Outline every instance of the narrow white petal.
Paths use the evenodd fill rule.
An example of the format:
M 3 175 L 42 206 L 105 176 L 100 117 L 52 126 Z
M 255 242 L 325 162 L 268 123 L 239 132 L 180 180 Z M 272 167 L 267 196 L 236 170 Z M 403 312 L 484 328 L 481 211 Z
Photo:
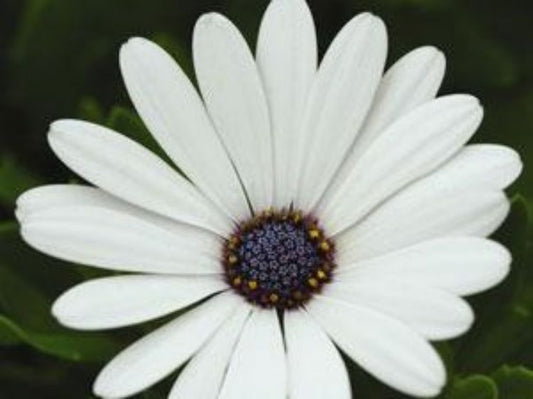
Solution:
M 255 309 L 245 326 L 240 339 L 236 347 L 220 394 L 219 399 L 227 399 L 246 398 L 251 396 L 255 399 L 285 399 L 287 395 L 286 378 L 286 362 L 280 324 L 275 310 Z
M 289 189 L 289 171 L 295 167 L 291 154 L 298 140 L 300 121 L 310 87 L 317 69 L 317 50 L 316 35 L 312 16 L 305 0 L 273 0 L 269 5 L 262 21 L 257 44 L 257 63 L 263 82 L 269 105 L 273 136 L 275 181 L 274 194 L 274 205 L 279 208 L 288 206 L 292 200 Z
M 236 167 L 254 209 L 262 210 L 272 205 L 273 187 L 273 163 L 272 142 L 267 102 L 255 61 L 244 39 L 236 27 L 222 15 L 211 13 L 203 16 L 199 19 L 194 29 L 193 44 L 194 63 L 199 85 L 210 116 Z
M 364 369 L 386 384 L 406 394 L 421 397 L 436 396 L 443 388 L 446 378 L 444 366 L 437 353 L 428 342 L 403 323 L 391 317 L 368 308 L 321 296 L 317 296 L 307 306 L 308 310 L 342 350 Z
M 135 394 L 154 384 L 168 375 L 185 363 L 213 334 L 219 327 L 235 310 L 241 299 L 232 293 L 219 295 L 139 340 L 119 354 L 102 370 L 94 384 L 93 390 L 96 395 L 110 399 L 124 398 Z
M 238 310 L 224 324 L 203 348 L 197 353 L 180 374 L 169 395 L 169 399 L 184 399 L 188 398 L 201 399 L 217 399 L 220 391 L 229 362 L 241 333 L 244 325 L 251 311 L 251 306 L 244 302 Z
M 19 221 L 22 225 L 30 215 L 37 215 L 42 211 L 68 207 L 77 206 L 108 209 L 127 214 L 150 222 L 166 229 L 179 235 L 183 235 L 186 231 L 199 232 L 207 237 L 212 237 L 205 242 L 212 242 L 213 238 L 219 239 L 217 235 L 175 221 L 152 212 L 133 205 L 114 196 L 97 187 L 87 186 L 75 184 L 54 184 L 33 188 L 25 192 L 17 198 L 16 205 L 16 214 Z
M 466 95 L 451 95 L 434 100 L 415 109 L 389 126 L 361 157 L 339 189 L 322 200 L 318 212 L 320 219 L 326 221 L 329 234 L 335 234 L 354 224 L 386 198 L 409 183 L 431 172 L 456 153 L 471 137 L 481 122 L 483 112 L 479 102 L 474 97 Z
M 382 312 L 402 321 L 423 336 L 431 340 L 439 340 L 457 337 L 467 331 L 471 326 L 474 320 L 474 314 L 468 303 L 457 296 L 436 288 L 430 288 L 403 281 L 395 281 L 385 274 L 376 278 L 367 276 L 357 280 L 353 279 L 349 281 L 341 276 L 325 288 L 324 295 L 357 305 L 371 308 Z
M 131 203 L 179 221 L 202 227 L 218 233 L 225 234 L 231 230 L 231 222 L 200 194 L 197 189 L 155 155 L 130 139 L 104 127 L 81 121 L 71 120 L 62 120 L 53 123 L 48 136 L 49 142 L 56 155 L 71 169 L 85 179 L 114 195 Z
M 357 281 L 361 279 L 372 279 L 379 280 L 383 276 L 396 281 L 443 289 L 451 293 L 464 296 L 478 293 L 496 285 L 506 277 L 510 269 L 511 257 L 509 251 L 499 243 L 485 239 L 474 237 L 446 237 L 428 241 L 397 251 L 385 255 L 339 267 L 338 272 L 338 281 Z
M 297 151 L 294 156 L 299 163 L 294 168 L 297 176 L 292 184 L 298 184 L 298 191 L 295 200 L 298 207 L 305 210 L 311 209 L 321 196 L 340 165 L 363 123 L 371 104 L 383 72 L 387 50 L 387 35 L 385 25 L 378 17 L 366 13 L 357 16 L 347 23 L 334 40 L 323 59 L 312 87 L 302 123 L 301 141 L 293 151 Z
M 433 47 L 427 46 L 415 49 L 398 60 L 386 73 L 380 83 L 367 118 L 349 154 L 336 174 L 328 192 L 337 190 L 339 186 L 348 176 L 358 160 L 366 150 L 383 132 L 387 126 L 400 117 L 420 105 L 434 98 L 441 84 L 445 70 L 445 57 L 439 50 Z
M 217 292 L 225 290 L 227 286 L 219 276 L 172 276 L 150 275 L 129 275 L 97 279 L 82 283 L 70 289 L 58 298 L 53 305 L 52 313 L 63 325 L 73 328 L 85 330 L 92 330 L 123 327 L 156 318 L 176 311 Z
M 443 53 L 434 47 L 427 46 L 418 48 L 410 52 L 398 60 L 384 75 L 379 86 L 371 109 L 355 145 L 358 154 L 362 154 L 365 148 L 379 136 L 387 126 L 400 117 L 422 104 L 435 98 L 444 76 L 446 62 Z
M 96 206 L 120 210 L 126 212 L 137 211 L 141 210 L 95 187 L 72 184 L 54 184 L 33 188 L 25 192 L 17 198 L 15 211 L 18 221 L 22 223 L 32 214 L 51 208 L 78 205 Z
M 348 374 L 344 363 L 339 353 L 325 332 L 302 310 L 285 312 L 285 336 L 287 348 L 288 375 L 289 381 L 289 398 L 294 399 L 322 399 L 326 398 L 345 399 L 351 399 L 351 389 Z
M 439 190 L 441 194 L 448 192 L 457 192 L 474 188 L 496 190 L 506 189 L 520 174 L 523 166 L 519 154 L 511 148 L 502 145 L 486 144 L 473 144 L 465 147 L 454 157 L 431 175 L 426 178 L 434 188 Z
M 485 237 L 489 235 L 499 227 L 508 214 L 510 203 L 503 192 L 479 191 L 475 189 L 469 191 L 441 196 L 438 190 L 428 191 L 426 195 L 414 195 L 409 189 L 400 193 L 379 208 L 359 224 L 337 236 L 338 260 L 340 264 L 349 264 L 353 262 L 410 246 L 429 239 L 452 235 L 475 236 Z
M 142 38 L 132 38 L 122 46 L 120 53 L 120 65 L 124 80 L 130 96 L 141 117 L 163 149 L 188 177 L 215 203 L 220 206 L 237 221 L 250 216 L 244 192 L 233 167 L 209 119 L 202 101 L 192 83 L 170 55 L 154 43 Z
M 189 274 L 220 274 L 219 256 L 220 246 L 219 237 L 205 230 L 186 225 L 169 222 L 162 218 L 145 216 L 142 210 L 136 213 L 130 212 L 128 205 L 123 209 L 116 209 L 121 206 L 119 201 L 114 202 L 104 194 L 102 201 L 97 200 L 100 193 L 96 191 L 93 196 L 86 196 L 90 201 L 78 205 L 66 204 L 62 206 L 47 207 L 41 210 L 33 209 L 31 213 L 22 206 L 24 216 L 21 227 L 21 235 L 26 242 L 33 247 L 52 256 L 77 263 L 116 270 L 152 273 Z M 106 206 L 110 202 L 117 207 Z

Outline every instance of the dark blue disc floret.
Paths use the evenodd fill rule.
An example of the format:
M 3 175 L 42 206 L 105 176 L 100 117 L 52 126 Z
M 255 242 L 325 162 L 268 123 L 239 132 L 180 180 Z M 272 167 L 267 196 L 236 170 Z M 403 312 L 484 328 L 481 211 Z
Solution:
M 329 280 L 334 266 L 334 250 L 332 242 L 326 238 L 314 219 L 304 216 L 299 212 L 283 210 L 279 212 L 267 211 L 240 225 L 237 230 L 226 242 L 224 248 L 224 264 L 228 283 L 251 302 L 267 307 L 292 308 L 305 302 Z

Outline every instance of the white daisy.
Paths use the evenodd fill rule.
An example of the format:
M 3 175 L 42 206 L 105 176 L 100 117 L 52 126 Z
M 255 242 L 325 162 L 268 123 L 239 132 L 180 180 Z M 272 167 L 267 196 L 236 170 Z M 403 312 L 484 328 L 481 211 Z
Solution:
M 105 367 L 95 382 L 94 393 L 105 398 L 122 398 L 140 392 L 185 365 L 170 394 L 169 398 L 340 399 L 352 397 L 348 376 L 336 346 L 373 376 L 401 392 L 420 397 L 438 395 L 446 381 L 443 363 L 429 341 L 456 337 L 469 329 L 475 316 L 463 296 L 482 291 L 500 282 L 509 271 L 510 255 L 500 244 L 486 239 L 505 219 L 510 205 L 503 191 L 520 173 L 522 163 L 514 150 L 496 145 L 465 145 L 482 121 L 482 108 L 473 96 L 458 94 L 435 98 L 446 67 L 442 52 L 425 46 L 406 54 L 383 75 L 387 49 L 386 27 L 378 17 L 366 13 L 355 17 L 338 33 L 317 69 L 317 47 L 313 20 L 304 0 L 273 0 L 262 20 L 255 59 L 237 28 L 221 14 L 202 15 L 194 29 L 194 64 L 201 95 L 169 55 L 156 45 L 140 37 L 129 40 L 120 51 L 120 67 L 133 104 L 154 137 L 187 178 L 140 145 L 111 130 L 82 121 L 63 120 L 53 123 L 48 137 L 52 149 L 67 166 L 96 187 L 65 185 L 42 186 L 20 196 L 17 211 L 24 239 L 34 248 L 59 258 L 88 265 L 132 273 L 93 280 L 74 287 L 56 300 L 52 313 L 66 326 L 85 330 L 118 328 L 161 317 L 195 304 L 190 310 L 125 349 Z

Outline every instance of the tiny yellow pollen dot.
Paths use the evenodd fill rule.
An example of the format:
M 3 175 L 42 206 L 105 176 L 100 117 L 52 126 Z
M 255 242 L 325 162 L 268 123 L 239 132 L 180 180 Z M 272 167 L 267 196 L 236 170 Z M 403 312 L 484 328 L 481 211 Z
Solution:
M 242 283 L 242 278 L 239 276 L 238 276 L 233 279 L 232 284 L 237 287 L 241 285 Z
M 252 280 L 248 282 L 248 287 L 252 290 L 254 290 L 258 288 L 258 285 L 257 281 L 253 280 Z
M 317 277 L 321 280 L 325 280 L 329 277 L 328 276 L 324 270 L 320 269 L 318 269 L 317 272 Z
M 309 236 L 311 239 L 315 239 L 320 237 L 320 231 L 317 229 L 310 229 L 308 232 Z
M 298 223 L 302 218 L 302 214 L 300 212 L 296 212 L 295 214 L 294 212 L 292 219 L 294 223 Z
M 269 296 L 269 299 L 271 303 L 277 303 L 279 299 L 279 296 L 277 294 L 273 293 L 272 292 Z
M 315 278 L 309 278 L 307 281 L 309 285 L 313 288 L 318 288 L 319 285 L 319 281 Z
M 231 253 L 228 257 L 228 263 L 232 265 L 237 263 L 238 259 L 238 257 L 236 255 L 232 254 Z
M 322 241 L 320 244 L 320 248 L 321 250 L 326 252 L 330 250 L 331 248 L 330 244 L 326 241 Z
M 293 298 L 297 300 L 299 300 L 303 299 L 303 295 L 301 291 L 296 291 L 292 293 Z

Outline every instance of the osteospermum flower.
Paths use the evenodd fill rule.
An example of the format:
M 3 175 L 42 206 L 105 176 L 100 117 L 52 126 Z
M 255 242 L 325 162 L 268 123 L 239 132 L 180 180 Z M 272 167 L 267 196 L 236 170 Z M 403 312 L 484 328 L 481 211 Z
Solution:
M 487 238 L 504 220 L 510 206 L 503 191 L 521 172 L 521 160 L 512 149 L 496 145 L 465 145 L 482 121 L 482 108 L 473 96 L 458 94 L 435 98 L 444 73 L 445 59 L 437 49 L 425 46 L 408 53 L 383 74 L 387 50 L 387 34 L 382 20 L 370 14 L 357 15 L 338 33 L 317 69 L 317 50 L 313 20 L 304 0 L 273 0 L 262 20 L 255 59 L 236 27 L 221 14 L 202 15 L 194 29 L 194 64 L 201 95 L 168 54 L 147 39 L 133 38 L 120 50 L 120 66 L 129 94 L 143 121 L 181 173 L 135 142 L 104 127 L 76 120 L 54 121 L 48 137 L 52 149 L 66 165 L 94 186 L 56 185 L 37 188 L 20 196 L 17 211 L 24 239 L 34 248 L 67 261 L 131 273 L 88 281 L 67 291 L 53 306 L 53 313 L 65 326 L 85 330 L 110 329 L 136 324 L 188 308 L 186 312 L 121 352 L 100 372 L 93 391 L 104 398 L 121 398 L 136 394 L 184 366 L 169 398 L 340 399 L 351 397 L 348 375 L 336 346 L 373 376 L 397 390 L 415 396 L 438 395 L 446 381 L 443 363 L 429 341 L 456 337 L 469 329 L 475 316 L 463 297 L 496 285 L 509 271 L 510 255 L 502 246 Z

